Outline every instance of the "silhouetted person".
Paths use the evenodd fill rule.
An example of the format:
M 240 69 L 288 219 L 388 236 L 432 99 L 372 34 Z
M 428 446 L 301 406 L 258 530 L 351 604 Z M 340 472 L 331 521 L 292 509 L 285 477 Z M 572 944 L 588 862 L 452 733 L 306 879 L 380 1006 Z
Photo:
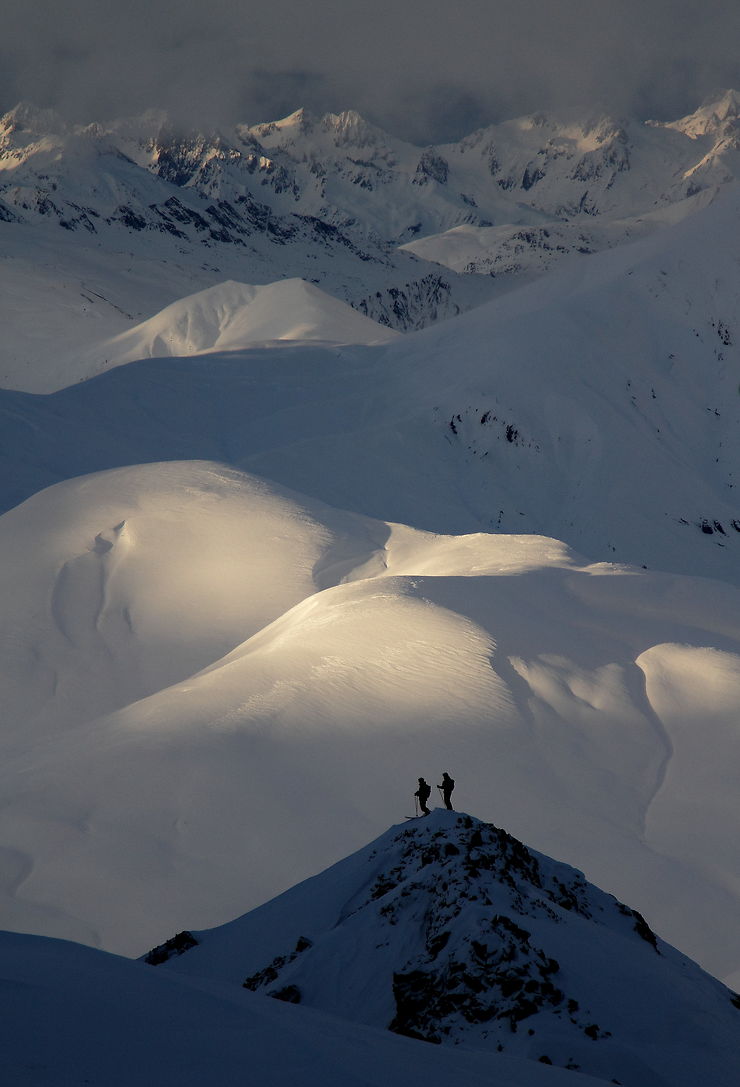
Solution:
M 421 776 L 418 780 L 419 786 L 414 795 L 418 798 L 422 814 L 425 815 L 430 813 L 427 805 L 427 801 L 431 793 L 431 788 Z
M 442 781 L 438 787 L 442 794 L 445 806 L 447 810 L 454 810 L 451 803 L 451 794 L 454 789 L 455 785 L 454 781 L 447 772 L 443 772 Z

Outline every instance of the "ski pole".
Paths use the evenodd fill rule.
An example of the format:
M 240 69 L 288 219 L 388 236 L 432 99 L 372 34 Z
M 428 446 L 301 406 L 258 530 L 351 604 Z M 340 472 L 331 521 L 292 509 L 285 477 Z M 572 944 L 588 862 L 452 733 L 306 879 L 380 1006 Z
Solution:
M 415 803 L 415 813 L 418 818 L 419 812 L 418 797 L 417 797 L 415 793 L 414 797 Z

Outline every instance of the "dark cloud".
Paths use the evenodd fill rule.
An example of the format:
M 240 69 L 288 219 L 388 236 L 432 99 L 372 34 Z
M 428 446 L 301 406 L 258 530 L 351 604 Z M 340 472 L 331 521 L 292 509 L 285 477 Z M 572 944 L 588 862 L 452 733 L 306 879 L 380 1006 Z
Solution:
M 572 105 L 667 119 L 691 110 L 714 88 L 740 85 L 740 4 L 735 0 L 469 0 L 313 0 L 74 0 L 0 0 L 0 109 L 24 99 L 55 108 L 77 120 L 105 119 L 155 106 L 166 108 L 182 121 L 213 124 L 273 119 L 303 105 L 318 111 L 354 108 L 397 133 L 422 142 L 456 137 L 485 122 L 536 110 L 559 110 Z

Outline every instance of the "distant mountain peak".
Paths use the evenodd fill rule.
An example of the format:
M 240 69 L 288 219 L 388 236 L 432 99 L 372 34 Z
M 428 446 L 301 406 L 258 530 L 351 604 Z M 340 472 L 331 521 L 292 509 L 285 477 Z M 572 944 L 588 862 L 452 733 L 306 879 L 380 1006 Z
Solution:
M 733 126 L 740 115 L 740 92 L 733 89 L 726 89 L 712 93 L 706 98 L 698 110 L 666 126 L 677 130 L 693 138 L 708 136 L 722 136 L 728 125 Z
M 307 109 L 302 107 L 285 117 L 276 121 L 260 123 L 250 126 L 248 131 L 261 140 L 269 140 L 276 137 L 281 142 L 288 138 L 306 134 L 313 130 L 317 123 L 317 117 Z
M 370 123 L 355 110 L 350 109 L 337 113 L 326 113 L 322 119 L 321 123 L 324 130 L 332 134 L 338 146 L 348 142 L 360 147 L 381 142 L 387 142 L 389 138 L 383 130 Z

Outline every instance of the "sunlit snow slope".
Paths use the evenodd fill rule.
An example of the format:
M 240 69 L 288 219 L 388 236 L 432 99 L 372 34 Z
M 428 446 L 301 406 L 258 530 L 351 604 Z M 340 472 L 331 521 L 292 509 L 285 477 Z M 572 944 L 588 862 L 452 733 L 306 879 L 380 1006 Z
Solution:
M 450 769 L 459 782 L 460 802 L 554 855 L 562 856 L 641 909 L 666 936 L 716 972 L 728 974 L 739 965 L 736 818 L 734 709 L 740 696 L 740 638 L 737 591 L 709 582 L 586 562 L 555 541 L 529 536 L 441 536 L 340 512 L 218 465 L 180 463 L 125 469 L 59 484 L 0 518 L 2 565 L 12 638 L 3 681 L 9 724 L 3 735 L 3 922 L 135 953 L 178 927 L 214 925 L 341 855 L 411 801 L 416 775 Z M 693 713 L 680 695 L 689 674 Z

